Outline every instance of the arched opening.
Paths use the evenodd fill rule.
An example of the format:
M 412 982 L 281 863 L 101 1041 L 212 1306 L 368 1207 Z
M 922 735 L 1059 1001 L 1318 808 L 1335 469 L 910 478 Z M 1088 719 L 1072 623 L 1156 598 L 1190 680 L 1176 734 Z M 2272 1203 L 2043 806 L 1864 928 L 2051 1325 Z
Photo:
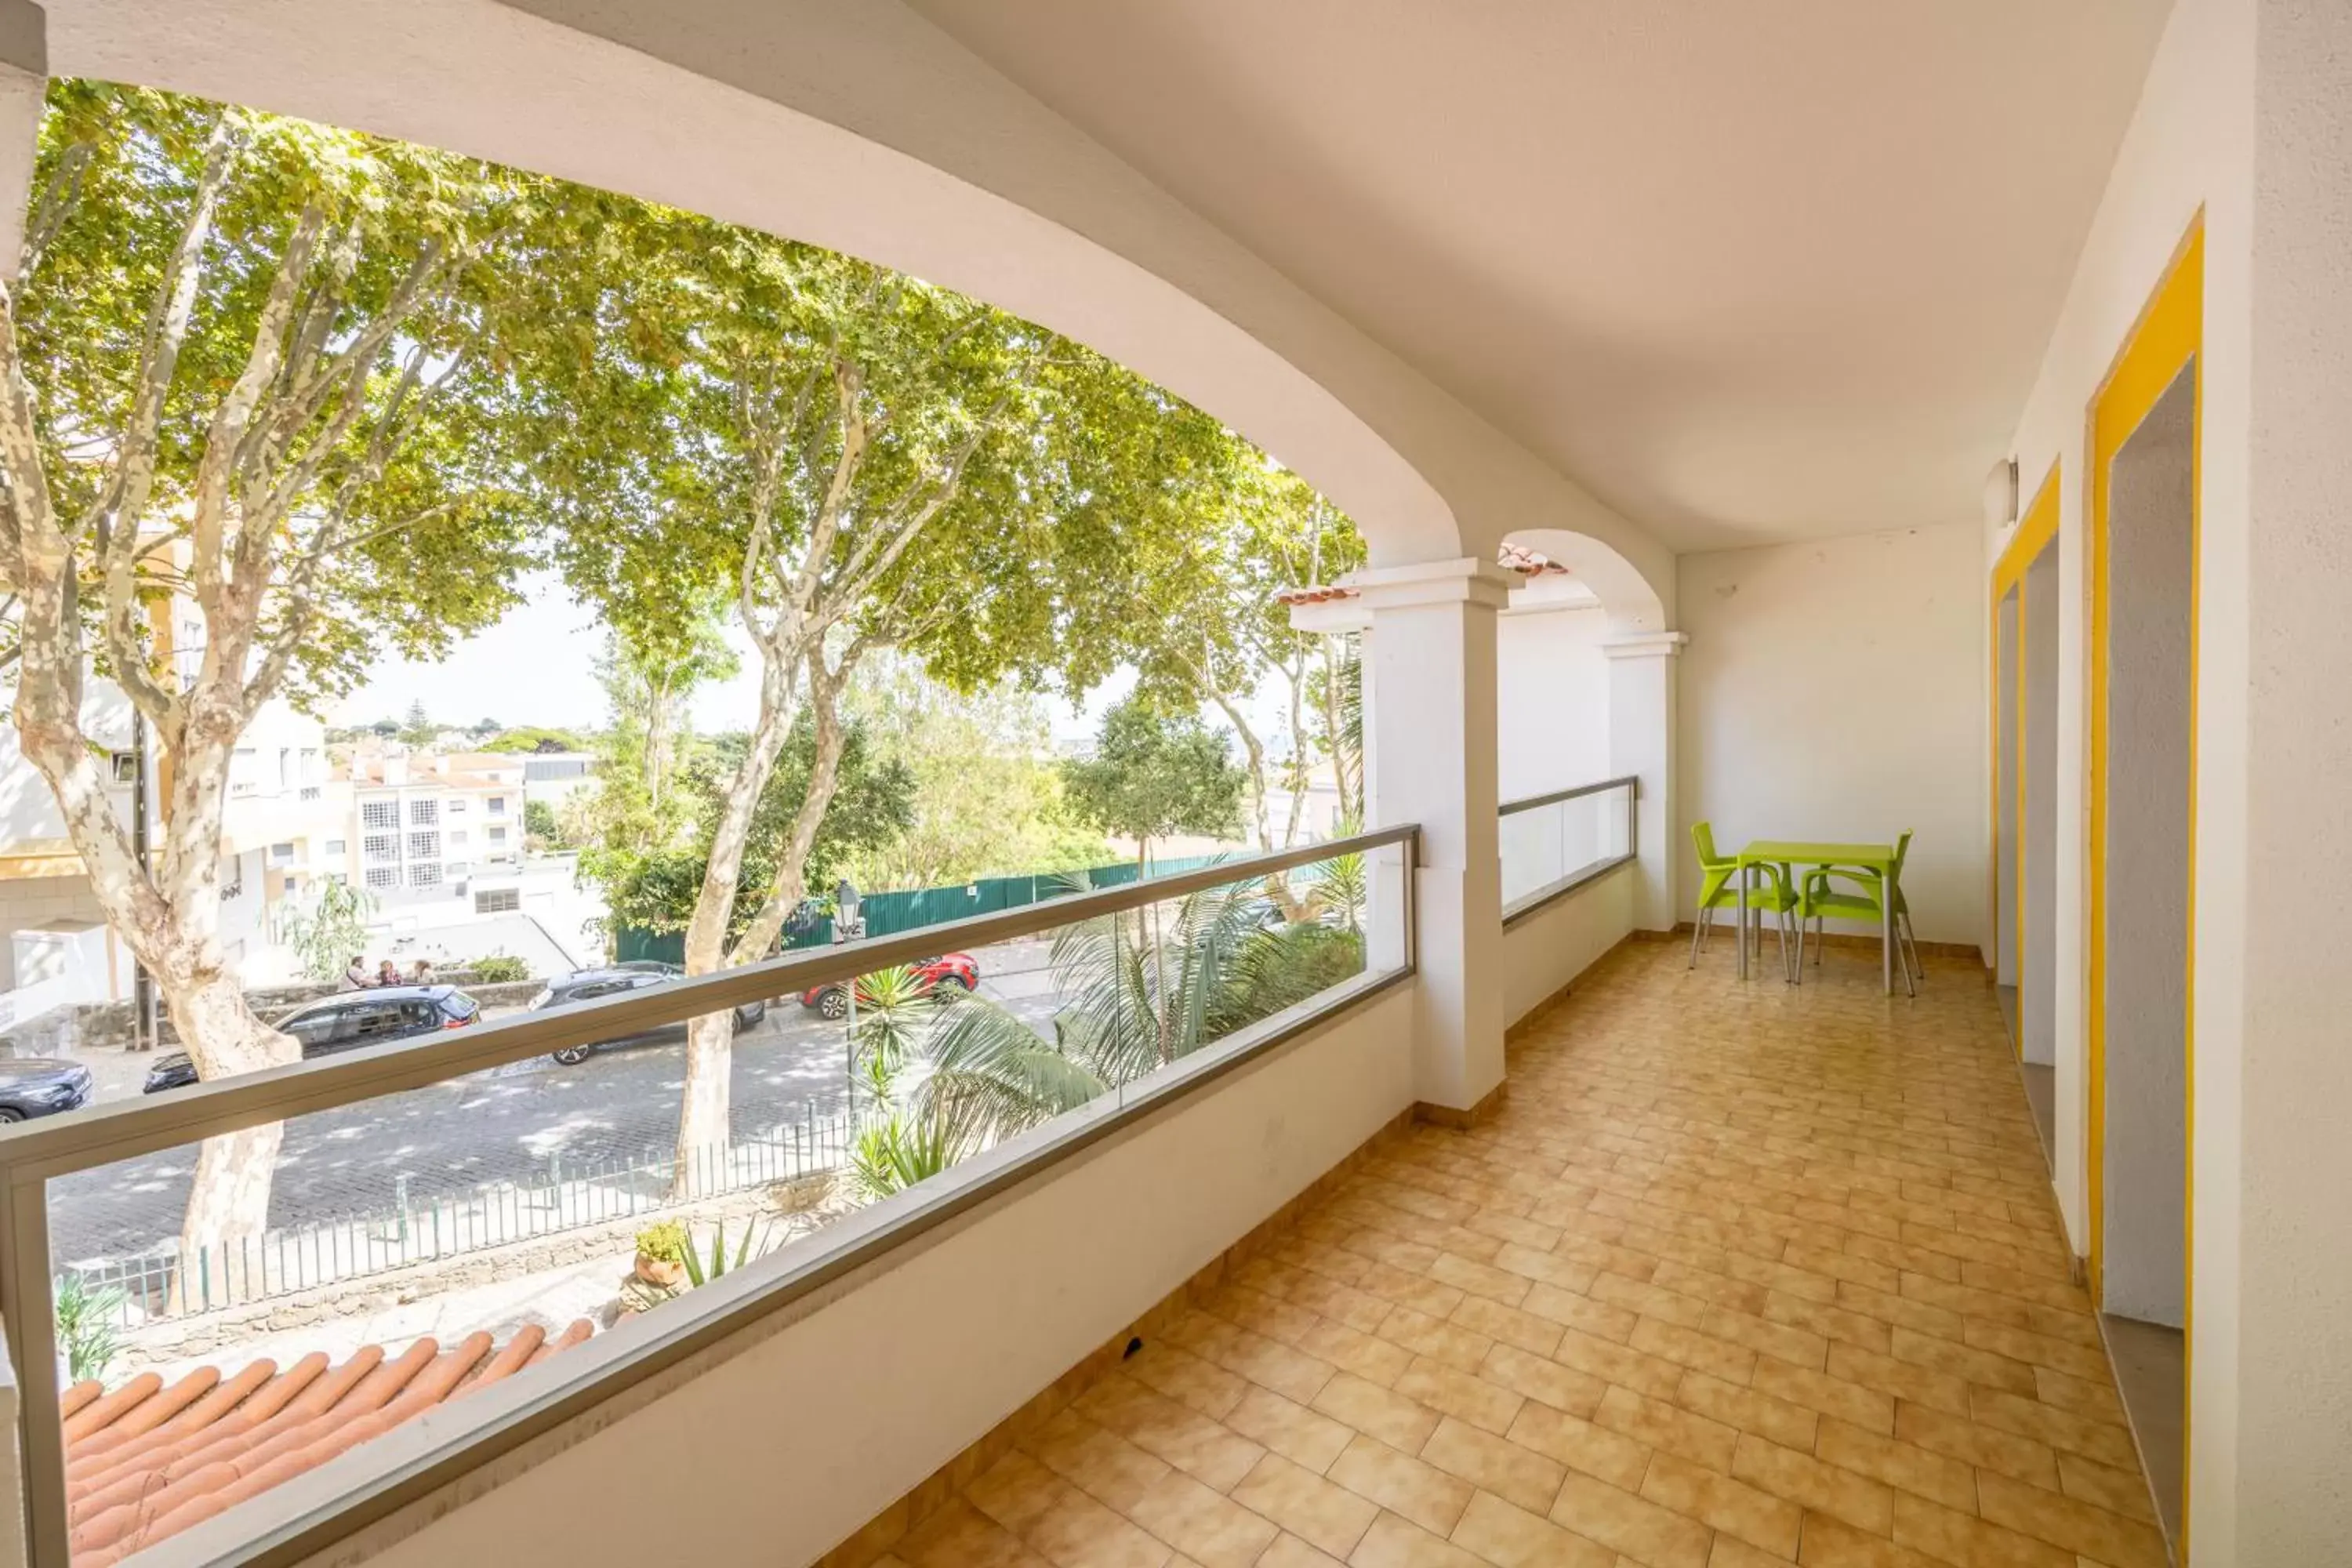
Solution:
M 1082 342 L 1214 415 L 1303 476 L 1358 521 L 1376 563 L 1450 558 L 1465 547 L 1451 508 L 1408 460 L 1329 390 L 1220 312 L 1083 234 L 880 142 L 691 71 L 488 0 L 432 0 L 416 5 L 294 8 L 236 0 L 132 15 L 102 0 L 67 0 L 47 8 L 50 71 L 153 86 L 413 141 L 691 210 L 859 257 L 973 296 Z

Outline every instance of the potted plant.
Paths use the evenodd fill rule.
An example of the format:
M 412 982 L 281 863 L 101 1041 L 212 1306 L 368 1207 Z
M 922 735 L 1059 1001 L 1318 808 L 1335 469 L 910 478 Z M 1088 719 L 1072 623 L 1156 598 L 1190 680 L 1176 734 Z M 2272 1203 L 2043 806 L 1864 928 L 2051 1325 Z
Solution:
M 642 1282 L 663 1289 L 677 1289 L 687 1280 L 686 1260 L 691 1239 L 684 1225 L 671 1221 L 652 1225 L 639 1231 L 635 1238 L 635 1275 Z

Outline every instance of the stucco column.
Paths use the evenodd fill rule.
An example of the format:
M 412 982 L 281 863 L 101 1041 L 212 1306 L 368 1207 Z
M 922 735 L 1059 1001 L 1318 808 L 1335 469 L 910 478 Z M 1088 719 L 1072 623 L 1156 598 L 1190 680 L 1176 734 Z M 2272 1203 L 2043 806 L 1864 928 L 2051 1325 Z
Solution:
M 1676 921 L 1677 813 L 1673 760 L 1676 716 L 1676 658 L 1689 638 L 1677 631 L 1614 636 L 1601 646 L 1610 663 L 1610 775 L 1639 778 L 1636 816 L 1637 879 L 1633 920 L 1637 929 L 1671 931 Z
M 1417 945 L 1416 1096 L 1431 1109 L 1469 1115 L 1498 1100 L 1504 1079 L 1504 1014 L 1496 745 L 1496 616 L 1515 580 L 1488 562 L 1465 559 L 1360 572 L 1348 581 L 1370 623 L 1367 645 L 1367 811 L 1374 826 L 1416 822 L 1423 833 L 1416 884 Z
M 0 0 L 0 278 L 13 284 L 16 277 L 37 159 L 38 130 L 45 102 L 47 71 L 45 12 L 30 0 Z

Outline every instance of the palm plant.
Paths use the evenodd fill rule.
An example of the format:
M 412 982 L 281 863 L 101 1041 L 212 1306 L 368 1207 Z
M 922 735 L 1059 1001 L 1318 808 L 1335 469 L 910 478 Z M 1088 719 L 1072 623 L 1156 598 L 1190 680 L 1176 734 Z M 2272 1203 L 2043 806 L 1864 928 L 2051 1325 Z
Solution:
M 894 1100 L 897 1079 L 910 1057 L 915 1054 L 929 1006 L 930 989 L 911 966 L 900 965 L 865 975 L 855 983 L 856 1022 L 853 1036 L 853 1052 L 859 1076 L 876 1107 L 887 1107 Z
M 55 1316 L 58 1342 L 67 1359 L 69 1377 L 77 1382 L 102 1377 L 119 1351 L 118 1319 L 125 1300 L 124 1293 L 114 1287 L 91 1289 L 78 1273 L 62 1276 L 56 1286 Z
M 1328 911 L 1337 912 L 1345 930 L 1360 933 L 1369 895 L 1368 868 L 1365 855 L 1360 851 L 1334 856 L 1318 864 L 1309 878 L 1307 908 L 1317 917 Z M 1340 837 L 1349 836 L 1360 830 L 1353 823 L 1341 823 L 1337 829 Z
M 895 1112 L 871 1121 L 859 1133 L 849 1152 L 852 1176 L 861 1193 L 877 1201 L 950 1168 L 967 1152 L 942 1121 L 929 1115 Z

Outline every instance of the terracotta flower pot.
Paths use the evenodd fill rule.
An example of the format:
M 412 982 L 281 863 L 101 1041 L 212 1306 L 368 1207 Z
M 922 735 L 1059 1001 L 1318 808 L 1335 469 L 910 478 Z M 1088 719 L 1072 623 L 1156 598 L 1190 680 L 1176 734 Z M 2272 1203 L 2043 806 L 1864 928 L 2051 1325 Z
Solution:
M 687 1277 L 682 1262 L 656 1258 L 641 1252 L 635 1258 L 635 1272 L 637 1279 L 648 1285 L 665 1289 L 675 1289 L 683 1284 Z

